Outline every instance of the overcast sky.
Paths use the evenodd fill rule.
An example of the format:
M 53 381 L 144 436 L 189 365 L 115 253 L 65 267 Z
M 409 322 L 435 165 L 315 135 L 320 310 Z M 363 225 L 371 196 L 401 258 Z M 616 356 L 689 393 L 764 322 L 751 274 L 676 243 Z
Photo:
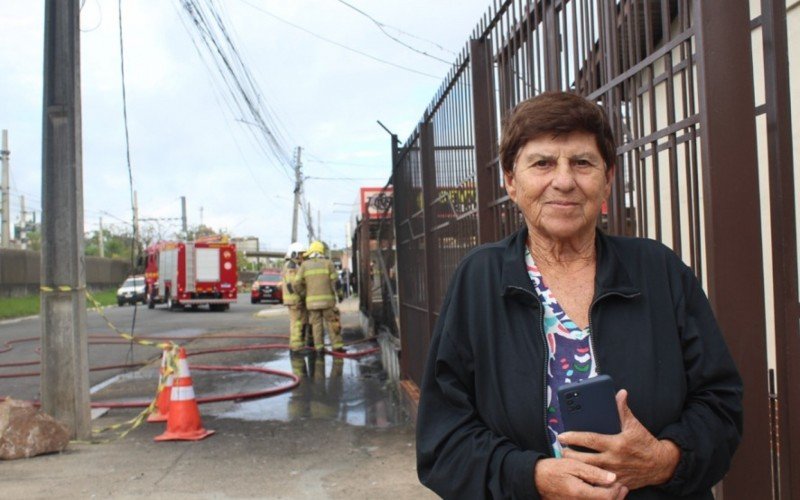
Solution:
M 346 227 L 361 186 L 383 186 L 391 173 L 389 135 L 376 123 L 378 119 L 405 142 L 449 70 L 451 65 L 421 54 L 391 39 L 371 20 L 338 0 L 215 0 L 215 4 L 274 119 L 290 155 L 294 146 L 302 146 L 306 196 L 315 217 L 322 215 L 322 238 L 339 248 L 345 244 Z M 180 196 L 187 197 L 189 226 L 204 224 L 237 236 L 258 236 L 262 249 L 281 250 L 290 244 L 293 183 L 288 171 L 254 136 L 248 116 L 232 110 L 231 100 L 207 52 L 197 52 L 198 31 L 189 24 L 180 0 L 122 0 L 123 41 L 132 174 L 141 218 L 178 219 L 181 214 Z M 81 64 L 85 230 L 95 230 L 102 216 L 104 226 L 130 224 L 132 216 L 125 145 L 119 39 L 118 0 L 84 0 L 81 15 Z M 0 53 L 0 128 L 8 130 L 11 155 L 11 221 L 18 221 L 21 195 L 25 197 L 26 208 L 41 216 L 41 152 L 44 1 L 0 0 L 0 32 L 4 48 Z M 382 24 L 387 33 L 416 49 L 452 63 L 488 6 L 489 0 L 346 0 Z M 149 222 L 168 239 L 181 227 L 179 219 Z M 304 241 L 306 233 L 302 224 L 299 233 Z

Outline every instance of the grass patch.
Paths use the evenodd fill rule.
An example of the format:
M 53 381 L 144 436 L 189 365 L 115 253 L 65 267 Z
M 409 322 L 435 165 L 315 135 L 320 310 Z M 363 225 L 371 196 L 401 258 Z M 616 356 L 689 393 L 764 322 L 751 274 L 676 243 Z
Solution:
M 38 315 L 40 311 L 40 295 L 30 295 L 22 297 L 0 298 L 0 319 L 7 319 Z M 95 299 L 103 306 L 116 304 L 116 290 L 112 289 L 92 293 Z M 95 305 L 87 299 L 87 308 L 91 309 Z

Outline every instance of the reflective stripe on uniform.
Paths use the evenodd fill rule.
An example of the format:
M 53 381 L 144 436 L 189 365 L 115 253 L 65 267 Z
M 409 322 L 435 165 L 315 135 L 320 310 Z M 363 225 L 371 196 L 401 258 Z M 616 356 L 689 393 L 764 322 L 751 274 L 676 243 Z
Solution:
M 330 294 L 332 295 L 311 295 L 306 297 L 306 302 L 312 302 L 323 301 L 334 300 L 334 295 Z
M 307 276 L 320 275 L 328 274 L 328 270 L 323 268 L 318 268 L 320 269 L 307 269 L 303 271 L 303 274 Z

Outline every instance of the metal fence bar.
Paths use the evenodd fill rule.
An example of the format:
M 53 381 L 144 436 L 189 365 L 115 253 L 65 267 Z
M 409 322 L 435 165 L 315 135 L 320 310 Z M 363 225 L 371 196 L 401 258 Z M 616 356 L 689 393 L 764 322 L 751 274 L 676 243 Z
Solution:
M 422 180 L 422 202 L 424 209 L 424 225 L 425 229 L 424 248 L 424 256 L 425 268 L 424 275 L 427 292 L 427 327 L 423 334 L 428 345 L 435 325 L 434 307 L 435 308 L 437 284 L 435 279 L 436 275 L 435 270 L 437 266 L 437 247 L 435 243 L 436 237 L 433 230 L 435 220 L 436 180 L 436 170 L 433 135 L 433 128 L 427 118 L 420 125 L 420 137 Z
M 474 132 L 476 174 L 475 189 L 477 193 L 478 242 L 482 244 L 495 240 L 497 228 L 489 206 L 492 199 L 492 174 L 491 163 L 495 155 L 496 135 L 494 118 L 495 114 L 494 102 L 492 98 L 494 94 L 493 88 L 491 54 L 492 49 L 491 38 L 471 39 L 470 46 Z
M 756 129 L 751 106 L 730 106 L 731 102 L 754 102 L 749 13 L 747 3 L 727 2 L 723 10 L 705 2 L 695 2 L 694 7 L 698 36 L 698 72 L 701 94 L 701 128 L 705 200 L 705 217 L 707 241 L 708 294 L 744 382 L 744 406 L 747 416 L 740 449 L 745 452 L 736 454 L 723 485 L 724 495 L 742 499 L 764 497 L 763 487 L 771 482 L 769 436 L 769 401 L 767 385 L 765 308 L 761 300 L 742 301 L 742 289 L 745 282 L 752 297 L 762 298 L 764 278 L 762 270 L 761 221 L 758 186 Z
M 763 444 L 770 441 L 763 428 L 769 420 L 766 389 L 764 305 L 741 302 L 742 268 L 750 274 L 747 283 L 762 283 L 760 252 L 749 251 L 760 243 L 753 115 L 749 106 L 730 106 L 731 102 L 742 103 L 753 90 L 749 53 L 750 38 L 747 2 L 720 2 L 692 0 L 495 0 L 473 31 L 473 37 L 426 110 L 424 118 L 397 155 L 393 177 L 395 192 L 395 236 L 404 376 L 420 382 L 433 323 L 452 272 L 463 255 L 477 243 L 496 240 L 517 230 L 523 219 L 507 195 L 496 149 L 500 122 L 516 104 L 547 89 L 575 91 L 605 107 L 618 140 L 617 173 L 608 210 L 600 224 L 610 232 L 655 238 L 671 246 L 705 283 L 746 383 L 746 440 L 725 483 L 725 495 L 737 498 L 764 494 L 742 483 L 759 484 L 770 464 Z M 785 47 L 785 5 L 778 0 L 761 0 L 764 37 L 767 77 L 767 103 L 756 110 L 766 114 L 770 132 L 771 193 L 774 276 L 793 277 L 795 281 L 776 279 L 775 298 L 778 362 L 778 414 L 783 423 L 800 414 L 799 394 L 780 393 L 800 376 L 792 361 L 799 355 L 797 277 L 797 251 L 794 236 L 794 209 L 788 105 Z M 782 491 L 798 490 L 792 467 L 790 442 L 798 442 L 800 425 L 781 434 Z
M 800 496 L 800 395 L 796 385 L 800 372 L 797 361 L 800 357 L 800 305 L 798 301 L 798 254 L 796 234 L 795 188 L 789 79 L 789 70 L 786 16 L 786 2 L 779 0 L 761 0 L 762 13 L 766 107 L 768 133 L 767 144 L 770 184 L 770 193 L 773 276 L 776 354 L 777 374 L 777 427 L 778 445 L 779 498 L 789 498 Z

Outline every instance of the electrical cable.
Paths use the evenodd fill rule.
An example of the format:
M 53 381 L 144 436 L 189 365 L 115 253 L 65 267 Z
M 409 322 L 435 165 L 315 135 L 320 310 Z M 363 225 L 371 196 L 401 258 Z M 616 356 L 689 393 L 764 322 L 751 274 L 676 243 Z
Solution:
M 272 156 L 277 160 L 281 172 L 293 183 L 289 169 L 292 165 L 285 145 L 285 141 L 257 85 L 244 62 L 212 0 L 206 0 L 205 9 L 196 0 L 181 0 L 182 10 L 196 30 L 202 43 L 207 50 L 237 110 L 234 115 L 246 116 L 249 120 L 242 120 L 257 127 L 263 133 L 261 137 L 266 143 L 268 156 Z M 255 137 L 255 132 L 251 130 Z
M 441 77 L 416 70 L 412 68 L 388 61 L 366 53 L 335 41 L 325 37 L 282 18 L 262 8 L 252 4 L 246 0 L 239 0 L 252 8 L 265 14 L 280 22 L 290 26 L 323 41 L 360 55 L 380 63 L 392 66 L 399 69 L 420 75 L 436 79 L 441 81 Z
M 384 35 L 402 46 L 422 55 L 443 63 L 450 65 L 452 61 L 445 60 L 418 49 L 408 44 L 388 33 L 385 28 L 391 27 L 381 22 L 365 12 L 349 3 L 343 0 L 336 0 L 340 3 L 346 6 L 367 18 L 375 24 Z
M 124 51 L 122 13 L 122 0 L 118 0 L 118 15 L 121 80 L 122 95 L 123 117 L 125 138 L 126 156 L 126 162 L 128 174 L 132 219 L 131 218 L 132 234 L 130 253 L 130 265 L 132 272 L 135 268 L 135 256 L 138 240 L 138 236 L 136 224 L 136 215 L 135 196 L 130 153 L 129 129 L 128 125 L 127 104 L 125 78 Z M 134 336 L 137 314 L 137 306 L 135 302 L 130 333 Z M 132 351 L 133 345 L 132 342 L 128 355 L 132 357 Z
M 99 15 L 99 19 L 96 25 L 89 29 L 83 30 L 85 29 L 80 29 L 81 33 L 86 33 L 94 31 L 98 29 L 102 24 L 103 19 L 102 8 L 99 1 L 95 0 L 98 9 Z M 80 7 L 81 14 L 86 0 L 82 0 Z

